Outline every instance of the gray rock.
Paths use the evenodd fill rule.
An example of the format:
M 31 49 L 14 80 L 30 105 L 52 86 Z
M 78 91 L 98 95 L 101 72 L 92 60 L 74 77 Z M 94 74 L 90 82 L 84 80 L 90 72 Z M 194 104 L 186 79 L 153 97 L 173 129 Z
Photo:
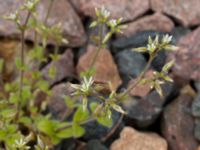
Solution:
M 131 78 L 135 78 L 141 73 L 144 68 L 146 64 L 146 61 L 144 57 L 141 53 L 130 51 L 132 50 L 129 49 L 122 51 L 116 54 L 115 59 L 118 66 L 118 69 L 121 76 L 125 84 L 129 83 L 128 82 Z

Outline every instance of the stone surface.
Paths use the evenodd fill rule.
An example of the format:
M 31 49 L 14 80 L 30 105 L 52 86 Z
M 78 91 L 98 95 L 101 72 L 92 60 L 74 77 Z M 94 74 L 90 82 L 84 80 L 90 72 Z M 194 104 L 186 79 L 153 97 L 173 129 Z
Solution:
M 95 9 L 93 8 L 100 8 L 103 6 L 108 9 L 111 13 L 111 17 L 114 18 L 118 18 L 123 17 L 123 21 L 127 21 L 132 20 L 140 16 L 149 10 L 149 1 L 147 0 L 70 0 L 73 4 L 79 13 L 80 12 L 84 13 L 84 15 L 93 17 L 94 19 L 95 15 Z
M 93 65 L 96 69 L 96 73 L 94 74 L 94 78 L 95 82 L 99 82 L 105 84 L 107 87 L 110 81 L 114 89 L 118 89 L 117 88 L 122 82 L 119 75 L 118 71 L 111 54 L 107 49 L 101 49 L 96 61 L 97 62 Z M 78 62 L 77 69 L 77 73 L 79 74 L 84 71 L 85 71 L 89 68 L 96 53 L 97 47 L 90 45 L 89 46 L 86 53 L 81 56 Z
M 12 39 L 2 39 L 0 42 L 0 58 L 3 58 L 4 60 L 3 76 L 3 80 L 6 81 L 12 81 L 12 80 L 17 78 L 18 76 L 19 71 L 16 67 L 15 63 L 15 59 L 20 57 L 21 45 L 20 41 Z M 33 64 L 30 62 L 30 58 L 27 56 L 27 52 L 30 50 L 30 46 L 29 46 L 25 44 L 25 55 L 26 55 L 25 59 L 25 63 L 28 64 L 29 64 L 30 69 Z
M 50 26 L 60 23 L 62 24 L 61 29 L 64 38 L 66 38 L 69 42 L 68 46 L 77 47 L 83 45 L 86 41 L 86 37 L 83 26 L 80 19 L 68 1 L 64 0 L 58 0 L 54 2 L 49 17 L 47 21 L 47 24 Z M 44 21 L 49 6 L 49 2 L 51 1 L 41 1 L 38 5 L 37 11 L 39 15 L 39 20 Z M 27 32 L 26 37 L 28 39 L 34 40 L 33 39 L 33 32 L 29 31 L 31 32 Z M 51 39 L 48 42 L 52 44 L 53 42 L 53 44 L 56 42 Z
M 157 36 L 155 35 L 160 35 L 161 37 L 165 34 L 161 32 L 158 32 L 150 30 L 151 31 L 145 31 L 139 32 L 134 35 L 132 35 L 129 37 L 123 37 L 119 38 L 112 43 L 112 49 L 113 53 L 117 53 L 122 50 L 128 48 L 135 48 L 143 46 L 146 46 L 148 42 L 148 38 L 150 35 L 153 39 Z
M 151 7 L 153 10 L 158 12 L 162 12 L 168 15 L 173 17 L 174 18 L 183 25 L 186 26 L 191 26 L 200 24 L 200 11 L 199 6 L 200 8 L 200 2 L 199 0 L 195 0 L 185 1 L 184 2 L 181 0 L 161 0 L 163 1 L 157 0 L 150 0 Z
M 172 35 L 174 40 L 174 44 L 177 44 L 180 38 L 185 35 L 191 32 L 192 31 L 188 28 L 180 26 L 176 27 L 171 31 L 171 33 Z
M 195 118 L 195 122 L 194 133 L 195 138 L 199 141 L 200 141 L 200 119 L 199 118 Z
M 73 54 L 71 50 L 72 49 L 67 49 L 64 54 L 61 55 L 60 59 L 54 62 L 52 62 L 49 64 L 44 68 L 43 67 L 42 74 L 44 79 L 48 81 L 50 86 L 54 85 L 54 84 L 59 82 L 68 77 L 75 77 L 75 69 L 73 61 Z M 51 67 L 55 67 L 56 71 L 54 79 L 53 77 L 52 79 L 49 75 L 49 70 Z
M 134 98 L 125 100 L 123 105 L 128 114 L 125 117 L 125 123 L 131 125 L 132 127 L 132 125 L 139 128 L 146 128 L 153 124 L 158 117 L 161 113 L 163 109 L 163 105 L 174 97 L 176 93 L 175 94 L 174 86 L 172 83 L 166 82 L 166 83 L 162 85 L 163 94 L 164 94 L 163 98 L 160 97 L 158 93 L 154 90 L 144 97 L 140 98 Z
M 152 30 L 164 32 L 169 32 L 173 29 L 174 25 L 174 24 L 168 17 L 163 15 L 159 13 L 156 13 L 152 15 L 145 16 L 135 21 L 128 23 L 127 24 L 127 28 L 123 29 L 122 32 L 123 32 L 122 34 L 118 34 L 118 36 L 127 36 L 127 37 L 132 35 L 138 32 L 148 30 Z
M 67 106 L 64 101 L 64 100 L 63 96 L 67 95 L 70 96 L 70 95 L 73 91 L 73 89 L 71 88 L 69 83 L 63 83 L 53 87 L 52 92 L 52 96 L 49 97 L 48 102 L 48 109 L 49 111 L 52 115 L 54 119 L 64 120 L 68 116 L 72 113 L 72 110 L 69 108 Z
M 189 89 L 188 87 L 182 90 L 180 96 L 174 101 L 167 106 L 164 111 L 162 123 L 162 133 L 165 138 L 168 142 L 170 150 L 192 150 L 197 148 L 198 144 L 194 136 L 194 119 L 191 115 L 191 105 L 193 98 L 193 92 L 190 87 Z
M 123 80 L 124 85 L 125 84 L 129 83 L 127 82 L 133 78 L 136 78 L 141 72 L 144 68 L 146 64 L 146 61 L 144 57 L 141 53 L 131 51 L 130 49 L 126 49 L 116 54 L 115 56 L 116 64 L 117 62 L 119 72 Z
M 176 60 L 175 64 L 173 68 L 173 73 L 179 77 L 184 79 L 187 80 L 195 80 L 200 81 L 200 41 L 198 40 L 200 37 L 200 27 L 194 31 L 181 38 L 178 43 L 179 50 L 176 50 L 178 51 L 174 53 L 174 58 L 175 56 Z
M 145 85 L 138 84 L 138 86 L 137 86 L 133 89 L 130 91 L 130 95 L 133 96 L 138 96 L 143 97 L 147 95 L 151 90 L 150 85 L 148 84 L 143 84 Z M 145 75 L 145 77 L 144 75 L 145 79 L 151 79 L 153 76 L 153 70 L 148 70 Z M 134 85 L 138 80 L 138 78 L 134 79 L 133 79 L 129 82 L 129 86 Z
M 97 140 L 90 140 L 87 145 L 85 150 L 108 150 L 108 148 L 106 148 L 102 143 L 101 145 L 101 141 Z
M 5 0 L 1 1 L 0 10 L 0 35 L 3 36 L 19 37 L 20 33 L 17 29 L 16 25 L 13 22 L 5 20 L 2 16 L 7 16 L 11 13 L 14 13 L 17 9 L 17 8 L 23 4 L 23 1 L 21 0 L 8 0 L 4 1 Z M 27 14 L 23 14 L 24 17 Z
M 140 132 L 130 127 L 125 127 L 121 133 L 120 137 L 121 138 L 117 140 L 112 144 L 110 149 L 113 150 L 167 150 L 167 142 L 161 137 L 158 134 L 154 133 Z

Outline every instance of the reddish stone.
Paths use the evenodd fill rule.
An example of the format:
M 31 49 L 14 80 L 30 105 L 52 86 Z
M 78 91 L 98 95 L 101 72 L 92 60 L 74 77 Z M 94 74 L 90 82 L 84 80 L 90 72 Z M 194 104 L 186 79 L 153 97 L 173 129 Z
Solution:
M 86 16 L 90 16 L 94 18 L 95 18 L 95 8 L 99 8 L 103 6 L 108 9 L 111 13 L 111 17 L 114 18 L 118 18 L 122 17 L 123 19 L 123 21 L 129 21 L 134 19 L 140 16 L 149 10 L 149 1 L 147 0 L 74 0 L 70 0 L 78 11 L 79 12 L 83 12 Z
M 187 80 L 193 79 L 194 80 L 200 81 L 200 40 L 199 42 L 200 36 L 200 26 L 199 28 L 183 37 L 179 40 L 178 44 L 179 50 L 175 53 L 174 53 L 176 60 L 175 64 L 173 68 L 173 74 L 180 77 L 181 78 Z
M 103 83 L 108 86 L 108 84 L 110 81 L 114 89 L 118 89 L 117 88 L 122 82 L 119 75 L 116 64 L 115 64 L 111 54 L 108 49 L 101 49 L 94 66 L 96 68 L 96 72 L 94 76 L 95 83 L 96 82 Z M 80 57 L 77 67 L 77 70 L 78 74 L 89 69 L 89 68 L 94 57 L 96 53 L 97 47 L 91 45 L 90 44 L 86 53 Z
M 174 24 L 168 17 L 163 15 L 159 13 L 155 13 L 155 14 L 143 17 L 142 18 L 132 22 L 131 23 L 127 23 L 127 28 L 123 29 L 122 32 L 124 33 L 119 33 L 118 36 L 129 36 L 141 31 L 150 30 L 152 30 L 164 32 L 169 32 L 174 28 Z
M 192 26 L 200 24 L 200 1 L 198 0 L 189 0 L 185 1 L 179 0 L 150 0 L 150 4 L 153 10 L 157 12 L 162 12 L 170 16 L 171 16 L 181 23 L 182 25 L 187 26 Z
M 150 85 L 148 84 L 143 84 L 145 85 L 138 84 L 134 89 L 130 91 L 130 95 L 133 96 L 138 96 L 143 97 L 147 95 L 151 90 Z M 150 70 L 145 74 L 145 79 L 151 79 L 153 76 L 153 72 L 154 71 Z M 136 81 L 137 83 L 138 78 L 134 79 L 133 79 L 129 82 L 129 86 L 133 85 L 133 83 L 134 85 Z
M 194 118 L 190 115 L 191 109 L 191 104 L 193 100 L 193 95 L 190 89 L 189 90 L 188 88 L 181 91 L 181 95 L 174 101 L 170 104 L 168 105 L 164 111 L 162 123 L 162 133 L 168 142 L 170 150 L 193 150 L 197 149 L 198 143 L 195 138 L 194 135 Z
M 112 144 L 110 149 L 113 150 L 167 150 L 167 144 L 166 140 L 161 137 L 157 134 L 156 133 L 140 132 L 130 127 L 125 127 L 121 133 L 120 135 L 120 139 L 117 140 Z
M 50 26 L 60 23 L 62 24 L 61 29 L 63 33 L 63 37 L 67 39 L 69 42 L 69 46 L 76 47 L 83 45 L 86 41 L 86 37 L 83 26 L 80 19 L 68 1 L 64 0 L 56 0 L 55 2 L 54 0 L 53 6 L 50 13 L 49 17 L 47 21 L 47 24 Z M 39 15 L 39 19 L 44 22 L 49 5 L 49 4 L 50 1 L 43 0 L 45 1 L 41 1 L 38 5 L 37 11 Z M 33 33 L 28 32 L 26 36 L 26 38 L 33 40 Z M 52 40 L 49 40 L 49 43 L 56 43 Z
M 2 36 L 6 36 L 19 37 L 20 35 L 20 33 L 18 29 L 17 31 L 17 26 L 11 21 L 9 21 L 3 18 L 3 16 L 7 16 L 11 14 L 9 13 L 15 13 L 15 12 L 18 8 L 19 7 L 23 4 L 22 2 L 24 1 L 20 0 L 2 0 L 0 6 L 0 35 Z M 23 12 L 23 17 L 25 17 L 26 13 L 24 14 Z
M 69 49 L 62 55 L 61 55 L 60 59 L 54 62 L 52 62 L 43 69 L 42 72 L 44 79 L 48 81 L 50 85 L 51 86 L 56 83 L 68 77 L 75 77 L 75 70 L 73 60 L 73 54 L 71 50 Z M 55 77 L 53 78 L 52 79 L 49 75 L 49 70 L 51 67 L 55 67 L 56 71 Z

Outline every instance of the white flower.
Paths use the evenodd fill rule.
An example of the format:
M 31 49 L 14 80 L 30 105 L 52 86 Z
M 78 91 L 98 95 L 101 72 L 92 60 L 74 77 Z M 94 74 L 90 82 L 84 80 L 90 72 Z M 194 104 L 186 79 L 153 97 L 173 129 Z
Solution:
M 24 138 L 20 138 L 20 139 L 15 141 L 14 147 L 19 148 L 17 149 L 22 149 L 29 150 L 30 148 L 30 146 L 26 146 L 27 143 Z
M 106 18 L 108 18 L 110 16 L 110 12 L 103 6 L 102 8 L 101 6 L 101 14 Z
M 172 36 L 169 36 L 168 34 L 164 36 L 163 37 L 162 42 L 166 44 L 170 43 L 172 39 Z

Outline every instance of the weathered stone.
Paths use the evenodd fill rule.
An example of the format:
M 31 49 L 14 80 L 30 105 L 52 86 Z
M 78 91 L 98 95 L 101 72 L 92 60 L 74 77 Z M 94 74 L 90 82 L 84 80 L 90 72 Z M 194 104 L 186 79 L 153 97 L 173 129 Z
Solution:
M 107 147 L 102 144 L 101 143 L 99 140 L 90 140 L 87 145 L 85 150 L 108 150 L 108 148 L 105 148 Z
M 200 43 L 198 39 L 200 38 L 200 27 L 194 31 L 181 38 L 178 43 L 179 50 L 176 50 L 178 51 L 174 53 L 174 58 L 175 56 L 176 60 L 175 64 L 173 68 L 173 73 L 177 76 L 186 80 L 190 80 L 191 79 L 195 80 L 200 81 Z
M 167 150 L 167 144 L 166 140 L 161 137 L 157 134 L 156 133 L 140 132 L 130 127 L 125 127 L 127 128 L 124 128 L 120 135 L 120 139 L 117 140 L 112 144 L 110 149 L 113 150 Z
M 135 88 L 130 91 L 130 95 L 133 96 L 138 96 L 143 97 L 147 95 L 151 90 L 150 85 L 148 84 L 143 84 L 145 85 L 139 84 L 135 87 Z M 153 76 L 153 70 L 148 70 L 145 75 L 145 77 L 144 75 L 145 79 L 151 79 Z M 137 82 L 138 82 L 138 78 L 134 79 L 132 79 L 129 83 L 129 87 L 133 85 Z
M 184 88 L 181 92 L 180 96 L 174 101 L 167 106 L 164 111 L 162 123 L 162 133 L 163 135 L 166 139 L 168 141 L 169 147 L 172 150 L 192 150 L 197 148 L 198 144 L 194 136 L 194 119 L 191 115 L 191 105 L 193 98 L 193 96 L 191 88 Z
M 161 113 L 163 109 L 163 105 L 168 101 L 175 96 L 174 90 L 174 86 L 172 83 L 166 82 L 166 83 L 162 85 L 163 94 L 163 98 L 160 97 L 158 93 L 154 90 L 144 97 L 140 98 L 136 98 L 128 99 L 124 102 L 124 108 L 127 112 L 128 113 L 125 117 L 125 122 L 130 125 L 133 125 L 139 128 L 145 128 L 153 124 L 158 117 Z
M 48 81 L 50 86 L 54 85 L 54 84 L 59 82 L 68 77 L 75 77 L 75 69 L 73 61 L 73 54 L 71 50 L 69 49 L 63 54 L 62 54 L 60 58 L 59 59 L 59 60 L 51 62 L 50 64 L 45 67 L 42 71 L 43 78 Z M 50 68 L 54 67 L 56 71 L 55 76 L 54 78 L 53 78 L 49 76 L 49 72 Z
M 57 24 L 60 23 L 62 24 L 61 29 L 64 38 L 66 38 L 69 42 L 68 46 L 77 47 L 83 45 L 86 41 L 86 37 L 83 26 L 80 19 L 69 3 L 68 1 L 64 0 L 56 0 L 58 1 L 54 1 L 53 6 L 49 15 L 49 17 L 47 21 L 47 25 L 52 26 Z M 42 21 L 44 21 L 46 16 L 50 1 L 40 1 L 39 5 L 38 3 L 37 11 L 39 15 L 38 19 Z M 26 33 L 26 38 L 29 39 L 33 40 L 34 38 L 34 33 L 30 31 Z M 47 42 L 53 44 L 55 43 L 55 41 L 51 39 Z
M 200 11 L 199 6 L 200 8 L 200 2 L 199 0 L 195 0 L 185 1 L 184 2 L 181 0 L 161 0 L 163 1 L 157 0 L 150 0 L 150 4 L 153 10 L 158 12 L 162 12 L 168 15 L 173 17 L 174 18 L 183 25 L 186 26 L 192 26 L 200 24 Z
M 122 82 L 118 73 L 117 67 L 115 64 L 111 54 L 107 49 L 101 49 L 99 54 L 94 65 L 94 66 L 96 69 L 96 73 L 94 74 L 94 78 L 95 82 L 99 82 L 107 85 L 110 81 L 114 89 L 118 89 L 117 88 Z M 95 56 L 97 48 L 91 45 L 89 45 L 89 46 L 86 53 L 80 57 L 79 62 L 78 60 L 77 70 L 78 74 L 89 69 L 90 66 Z
M 54 119 L 64 120 L 68 116 L 72 113 L 72 109 L 68 108 L 64 101 L 64 96 L 67 95 L 69 96 L 73 91 L 73 89 L 71 88 L 69 83 L 63 83 L 58 85 L 54 87 L 53 86 L 52 92 L 52 96 L 49 97 L 48 104 L 48 109 L 49 111 L 52 115 Z
M 192 112 L 193 116 L 198 117 L 200 117 L 200 93 L 198 94 L 197 95 L 192 103 Z
M 191 32 L 192 31 L 188 28 L 180 26 L 176 27 L 171 31 L 171 33 L 172 35 L 174 40 L 174 44 L 177 44 L 180 38 L 187 34 Z
M 199 141 L 200 141 L 200 119 L 199 118 L 195 118 L 195 122 L 194 133 L 195 138 Z
M 114 18 L 118 18 L 123 17 L 123 21 L 127 21 L 132 20 L 142 15 L 149 10 L 149 1 L 147 0 L 107 0 L 70 0 L 78 11 L 83 13 L 87 16 L 91 16 L 91 17 L 95 18 L 95 8 L 100 8 L 103 6 L 111 12 L 111 17 Z
M 18 58 L 20 57 L 21 45 L 20 41 L 12 39 L 2 39 L 0 42 L 0 58 L 3 58 L 4 60 L 3 76 L 3 80 L 7 81 L 11 81 L 16 78 L 18 77 L 19 70 L 16 67 L 15 62 L 16 58 Z M 30 58 L 26 55 L 30 48 L 29 46 L 25 44 L 25 53 L 26 57 L 24 59 L 26 64 L 29 64 L 29 67 L 33 65 L 34 64 L 30 63 Z
M 153 31 L 143 31 L 141 32 L 134 34 L 136 35 L 132 35 L 129 37 L 125 37 L 119 38 L 112 43 L 112 49 L 113 47 L 112 51 L 115 53 L 119 52 L 121 50 L 128 48 L 135 48 L 143 46 L 146 46 L 148 42 L 148 38 L 150 35 L 153 39 L 157 36 L 155 35 L 160 35 L 161 37 L 165 34 L 164 33 Z
M 122 51 L 116 54 L 115 59 L 118 66 L 119 72 L 123 80 L 123 83 L 126 84 L 127 84 L 130 79 L 131 81 L 131 78 L 135 78 L 141 73 L 144 68 L 146 64 L 146 61 L 144 57 L 141 53 L 130 51 L 132 50 L 127 49 L 127 50 Z
M 173 29 L 174 25 L 174 24 L 168 17 L 163 15 L 159 13 L 155 13 L 155 14 L 143 17 L 142 18 L 132 22 L 128 23 L 127 24 L 127 28 L 123 29 L 121 34 L 116 34 L 119 36 L 127 36 L 127 37 L 132 35 L 138 32 L 148 30 L 153 30 L 163 32 L 169 32 Z
M 17 31 L 17 26 L 11 21 L 6 20 L 2 17 L 4 16 L 7 16 L 11 14 L 9 13 L 14 13 L 18 8 L 19 7 L 23 4 L 23 1 L 21 0 L 7 0 L 5 1 L 1 1 L 0 10 L 0 35 L 3 36 L 19 37 L 20 33 L 18 29 Z M 23 14 L 23 18 L 25 15 L 27 14 Z

